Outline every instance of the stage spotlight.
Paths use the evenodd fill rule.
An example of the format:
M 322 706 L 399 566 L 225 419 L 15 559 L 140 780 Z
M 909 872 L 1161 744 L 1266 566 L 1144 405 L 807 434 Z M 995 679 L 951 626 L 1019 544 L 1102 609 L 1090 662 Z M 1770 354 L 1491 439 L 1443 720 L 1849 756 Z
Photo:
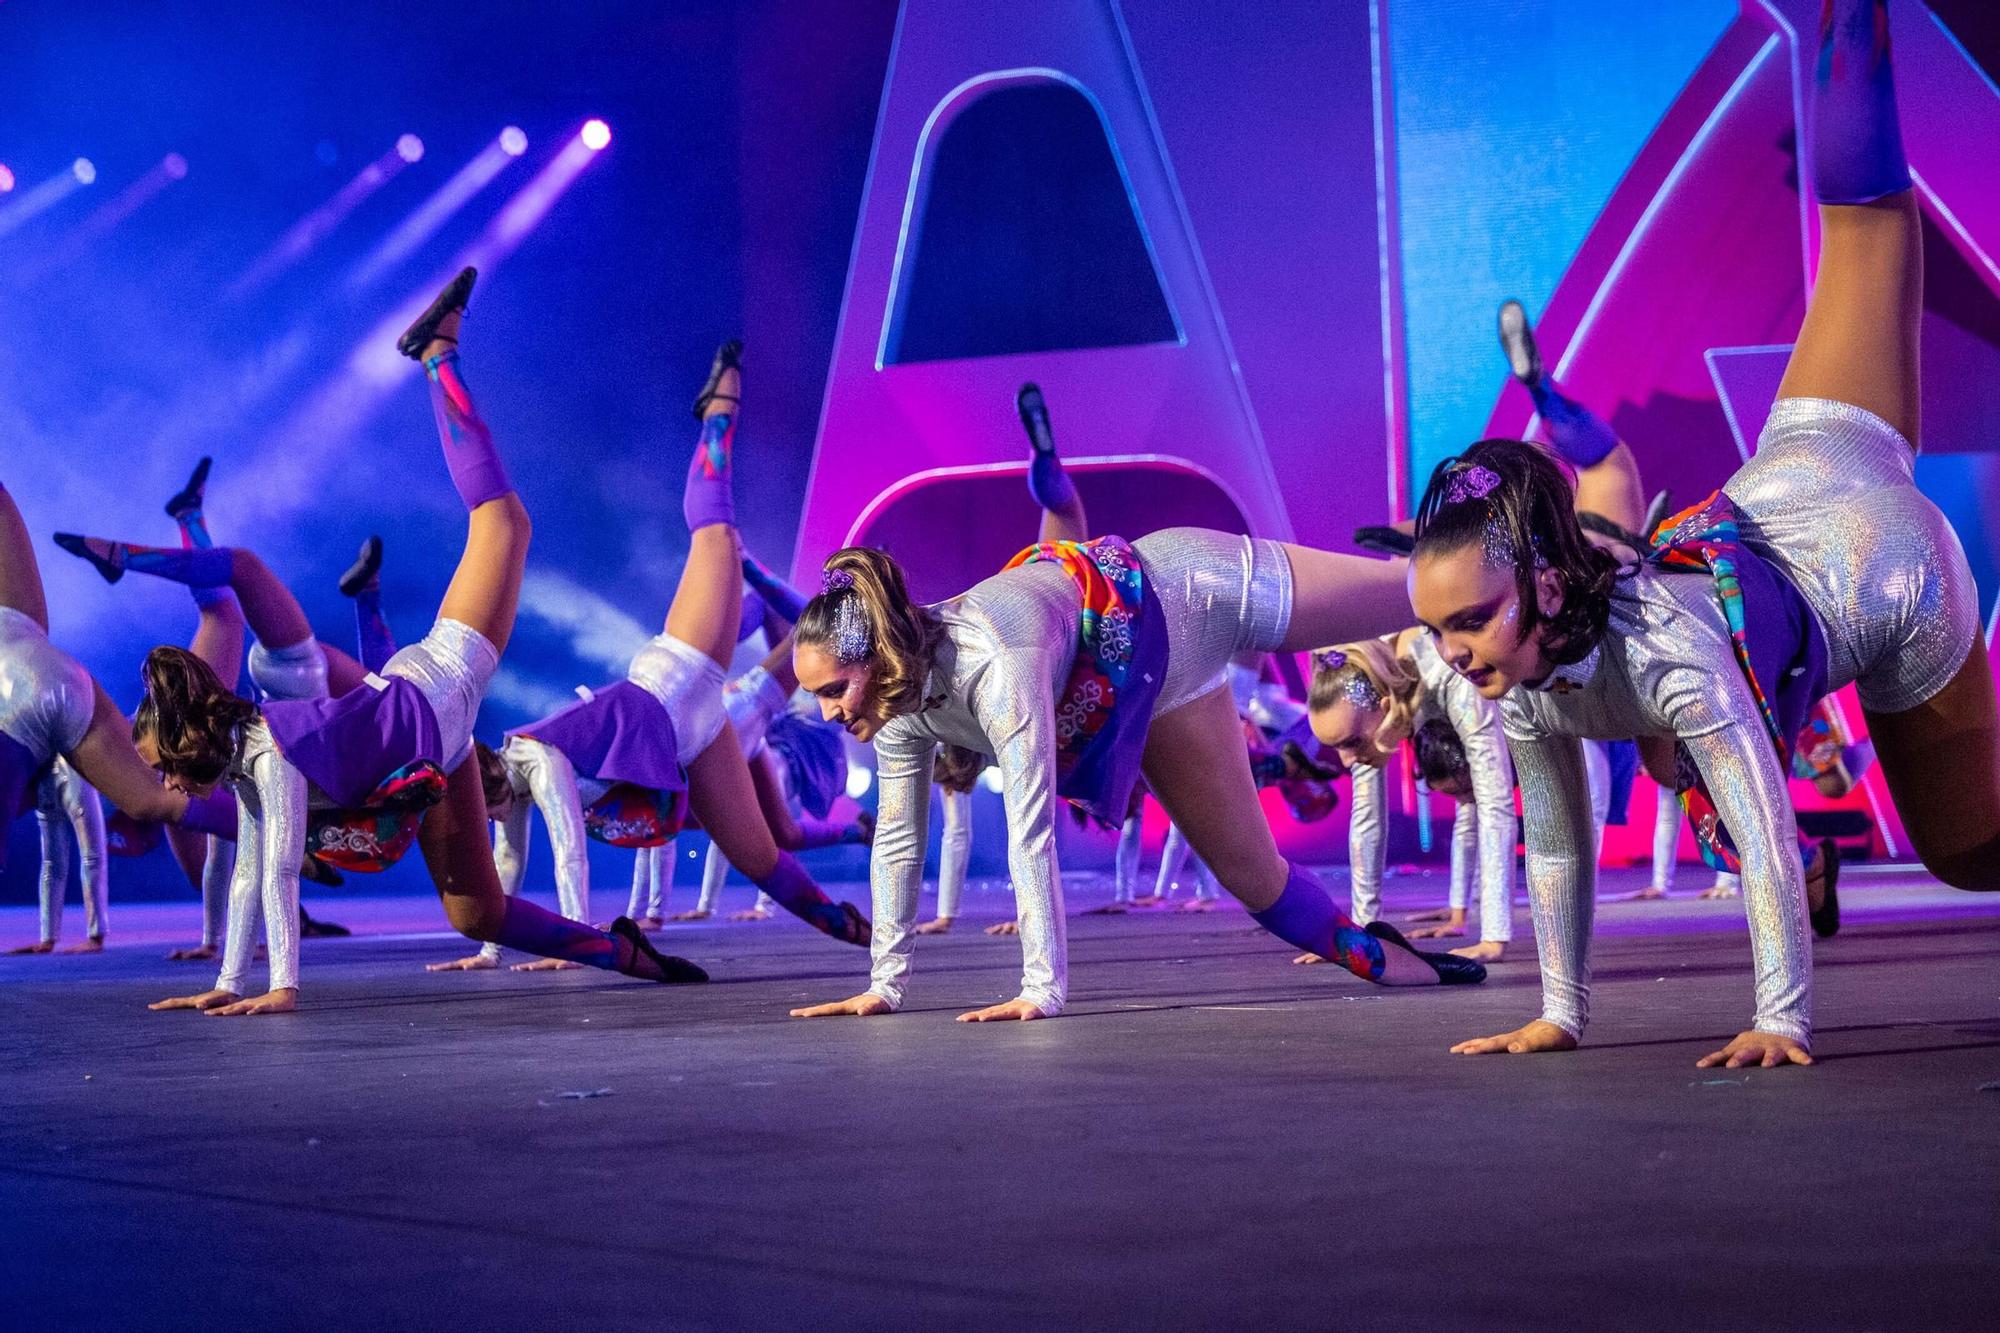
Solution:
M 3 164 L 0 164 L 0 193 L 11 192 L 15 187 L 16 182 L 13 172 Z
M 184 179 L 188 171 L 188 164 L 184 156 L 178 153 L 170 153 L 162 160 L 161 168 L 168 180 L 177 181 Z
M 593 151 L 599 151 L 606 147 L 611 140 L 611 132 L 607 123 L 600 119 L 593 118 L 585 123 L 581 131 L 581 138 L 584 145 Z
M 93 183 L 96 178 L 96 169 L 89 159 L 79 157 L 73 162 L 71 170 L 75 178 L 80 184 L 87 185 Z
M 519 128 L 512 125 L 503 129 L 498 140 L 501 150 L 509 156 L 517 157 L 525 153 L 528 145 L 527 135 Z
M 403 134 L 396 140 L 395 150 L 404 162 L 414 163 L 420 160 L 424 153 L 424 145 L 420 138 L 413 134 Z

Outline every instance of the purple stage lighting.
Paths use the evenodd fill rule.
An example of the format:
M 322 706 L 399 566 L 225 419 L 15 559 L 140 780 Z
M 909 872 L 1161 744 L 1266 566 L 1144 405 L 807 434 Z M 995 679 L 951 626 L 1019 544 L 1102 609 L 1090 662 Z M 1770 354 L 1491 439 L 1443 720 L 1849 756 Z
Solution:
M 225 291 L 226 299 L 239 299 L 257 291 L 308 253 L 367 199 L 422 155 L 422 145 L 414 135 L 404 135 L 387 151 L 363 169 L 331 197 L 294 224 L 272 247 L 259 256 Z
M 161 168 L 168 180 L 173 181 L 184 179 L 188 171 L 188 163 L 184 156 L 178 153 L 170 153 L 162 160 Z
M 509 127 L 393 229 L 371 252 L 351 270 L 344 284 L 349 293 L 360 291 L 412 254 L 526 149 L 526 136 L 517 127 Z
M 580 136 L 582 143 L 593 152 L 603 150 L 611 140 L 611 132 L 607 123 L 600 119 L 593 118 L 583 125 Z
M 3 164 L 0 164 L 0 193 L 12 192 L 16 183 L 14 173 Z
M 79 167 L 90 167 L 86 160 L 78 159 L 76 164 L 22 192 L 8 207 L 0 211 L 0 236 L 5 236 L 83 187 L 88 182 Z M 95 171 L 91 167 L 87 178 L 95 180 Z

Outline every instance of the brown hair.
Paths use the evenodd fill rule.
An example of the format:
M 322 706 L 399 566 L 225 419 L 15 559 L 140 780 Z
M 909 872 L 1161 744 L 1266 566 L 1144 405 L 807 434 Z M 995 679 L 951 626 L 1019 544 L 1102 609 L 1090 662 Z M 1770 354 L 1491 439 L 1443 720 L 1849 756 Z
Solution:
M 155 767 L 165 774 L 208 787 L 223 778 L 238 749 L 237 729 L 259 715 L 256 706 L 225 688 L 214 670 L 197 655 L 176 646 L 159 646 L 149 653 L 141 670 L 145 693 L 133 722 L 134 739 L 151 737 L 158 756 Z
M 795 642 L 815 647 L 850 665 L 855 659 L 839 651 L 841 606 L 849 599 L 857 599 L 866 633 L 862 659 L 874 668 L 868 708 L 880 722 L 921 709 L 923 694 L 945 628 L 935 614 L 910 598 L 902 568 L 892 556 L 876 548 L 850 547 L 834 552 L 823 567 L 835 584 L 807 601 L 794 627 Z
M 475 739 L 474 748 L 485 806 L 490 816 L 492 812 L 506 809 L 514 800 L 514 792 L 505 762 L 497 752 L 483 742 Z
M 1543 449 L 1520 441 L 1488 438 L 1435 468 L 1417 513 L 1415 559 L 1448 554 L 1479 544 L 1511 562 L 1520 608 L 1518 640 L 1523 641 L 1539 626 L 1544 626 L 1542 648 L 1550 664 L 1565 665 L 1583 660 L 1605 635 L 1609 620 L 1611 594 L 1620 572 L 1619 558 L 1589 542 L 1574 508 L 1574 493 L 1569 479 Z M 1553 569 L 1560 579 L 1563 594 L 1560 608 L 1545 616 L 1540 609 L 1536 578 L 1543 569 Z M 1485 484 L 1475 489 L 1465 483 L 1474 476 Z
M 1308 699 L 1309 713 L 1316 714 L 1335 706 L 1357 681 L 1366 681 L 1380 700 L 1383 718 L 1370 739 L 1378 751 L 1386 753 L 1412 734 L 1421 681 L 1412 668 L 1396 652 L 1391 640 L 1370 639 L 1336 646 L 1329 652 L 1343 654 L 1345 660 L 1338 668 L 1327 665 L 1327 653 L 1317 653 Z

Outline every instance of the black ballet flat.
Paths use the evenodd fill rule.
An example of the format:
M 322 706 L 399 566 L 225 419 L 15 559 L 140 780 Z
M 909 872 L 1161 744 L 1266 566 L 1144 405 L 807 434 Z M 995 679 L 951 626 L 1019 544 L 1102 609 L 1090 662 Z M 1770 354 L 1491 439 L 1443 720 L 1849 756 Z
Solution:
M 301 905 L 300 912 L 300 934 L 302 938 L 326 938 L 349 937 L 351 933 L 350 929 L 336 923 L 321 921 L 311 917 Z
M 1390 526 L 1363 526 L 1355 529 L 1353 541 L 1361 549 L 1391 556 L 1411 556 L 1415 548 L 1415 537 Z
M 1016 403 L 1018 414 L 1035 453 L 1051 455 L 1056 452 L 1050 419 L 1041 390 L 1035 382 L 1024 382 L 1017 392 Z
M 212 465 L 212 457 L 204 456 L 198 462 L 184 487 L 166 503 L 165 514 L 177 522 L 201 510 L 204 500 L 205 487 Z
M 1823 894 L 1821 907 L 1809 911 L 1809 919 L 1815 935 L 1820 938 L 1830 938 L 1837 934 L 1840 927 L 1840 912 L 1837 889 L 1841 861 L 1839 848 L 1832 838 L 1822 838 L 1818 844 L 1822 861 Z
M 1365 932 L 1375 938 L 1398 946 L 1430 964 L 1437 973 L 1440 985 L 1464 985 L 1479 984 L 1486 980 L 1487 970 L 1484 964 L 1448 953 L 1434 953 L 1416 949 L 1394 926 L 1384 921 L 1377 921 L 1365 927 Z
M 1655 495 L 1649 506 L 1642 522 L 1642 534 L 1649 542 L 1670 513 L 1671 499 L 1671 491 L 1663 489 Z
M 697 421 L 704 420 L 706 411 L 711 402 L 718 400 L 738 404 L 741 400 L 735 395 L 719 393 L 719 385 L 726 371 L 733 369 L 740 371 L 743 345 L 740 339 L 729 339 L 722 343 L 716 351 L 708 378 L 693 404 L 692 413 Z
M 661 953 L 631 918 L 622 915 L 612 922 L 609 933 L 628 942 L 636 952 L 652 961 L 659 970 L 661 983 L 673 985 L 707 983 L 710 978 L 704 970 L 690 961 Z
M 371 535 L 362 542 L 357 560 L 341 577 L 338 584 L 339 590 L 343 595 L 354 597 L 379 575 L 383 557 L 383 541 L 379 535 Z
M 86 538 L 77 534 L 57 532 L 53 539 L 60 548 L 80 558 L 87 559 L 108 584 L 117 584 L 126 572 L 122 564 L 98 555 L 89 548 Z
M 336 868 L 313 853 L 308 852 L 302 861 L 301 880 L 325 887 L 342 887 L 345 883 L 344 874 Z M 301 914 L 303 919 L 305 914 L 302 907 Z M 343 927 L 340 933 L 347 934 Z
M 870 948 L 872 944 L 872 924 L 852 903 L 843 902 L 839 905 L 846 920 L 846 930 L 842 938 L 848 942 L 863 948 Z
M 466 310 L 477 276 L 476 268 L 468 266 L 459 272 L 446 286 L 432 303 L 405 331 L 398 339 L 397 350 L 404 356 L 421 361 L 426 347 L 437 338 L 436 330 L 449 314 Z
M 1523 306 L 1519 301 L 1510 299 L 1500 306 L 1498 315 L 1499 337 L 1508 360 L 1511 372 L 1523 385 L 1532 389 L 1541 381 L 1545 370 Z

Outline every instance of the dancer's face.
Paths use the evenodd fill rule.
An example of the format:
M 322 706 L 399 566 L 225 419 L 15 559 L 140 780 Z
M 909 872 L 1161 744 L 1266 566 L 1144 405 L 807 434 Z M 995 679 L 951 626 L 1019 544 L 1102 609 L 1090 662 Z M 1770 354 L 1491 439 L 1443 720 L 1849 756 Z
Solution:
M 1475 543 L 1452 552 L 1423 555 L 1412 561 L 1408 578 L 1412 605 L 1443 659 L 1487 698 L 1499 698 L 1517 684 L 1541 680 L 1549 671 L 1539 632 L 1523 637 L 1519 629 L 1523 611 L 1512 564 L 1489 559 L 1482 546 Z M 1537 580 L 1540 613 L 1544 618 L 1560 608 L 1562 592 L 1560 579 L 1553 570 L 1545 570 Z
M 1380 707 L 1364 707 L 1347 698 L 1339 698 L 1331 706 L 1314 711 L 1309 719 L 1313 733 L 1322 744 L 1336 750 L 1349 765 L 1380 767 L 1388 761 L 1390 751 L 1382 748 L 1380 741 L 1386 740 L 1391 748 L 1402 738 L 1379 738 L 1378 733 L 1384 721 L 1385 710 Z
M 856 740 L 866 743 L 872 740 L 880 725 L 870 704 L 873 687 L 873 673 L 868 663 L 843 665 L 831 654 L 816 646 L 798 643 L 794 649 L 794 669 L 800 685 L 817 698 L 823 719 L 841 724 Z

